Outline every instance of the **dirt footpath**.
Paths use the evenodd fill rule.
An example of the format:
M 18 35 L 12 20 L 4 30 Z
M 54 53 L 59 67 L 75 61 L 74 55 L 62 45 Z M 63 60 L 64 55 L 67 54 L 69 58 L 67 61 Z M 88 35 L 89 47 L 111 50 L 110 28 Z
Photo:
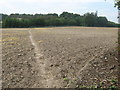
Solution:
M 3 64 L 3 87 L 22 87 L 26 88 L 27 87 L 32 88 L 30 87 L 47 88 L 61 88 L 71 88 L 94 87 L 104 87 L 104 88 L 116 86 L 117 84 L 117 32 L 118 30 L 114 28 L 107 28 L 75 27 L 59 27 L 57 28 L 34 28 L 19 30 L 20 29 L 7 30 L 3 30 L 3 37 L 2 41 L 3 47 L 2 51 L 3 53 L 3 60 L 2 58 Z

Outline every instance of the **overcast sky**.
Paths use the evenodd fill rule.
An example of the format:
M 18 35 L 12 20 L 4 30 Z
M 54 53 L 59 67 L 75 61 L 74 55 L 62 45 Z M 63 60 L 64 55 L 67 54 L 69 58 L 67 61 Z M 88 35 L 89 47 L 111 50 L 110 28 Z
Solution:
M 105 0 L 107 1 L 103 0 L 0 0 L 0 13 L 9 14 L 13 13 L 17 13 L 24 14 L 22 13 L 33 14 L 40 13 L 44 14 L 51 13 L 55 13 L 60 14 L 64 11 L 70 12 L 73 13 L 77 13 L 81 15 L 82 15 L 88 12 L 94 12 L 98 11 L 98 15 L 101 16 L 105 16 L 109 19 L 108 20 L 116 22 L 118 21 L 117 19 L 118 13 L 116 12 L 118 12 L 116 8 L 114 6 L 114 1 L 112 0 Z

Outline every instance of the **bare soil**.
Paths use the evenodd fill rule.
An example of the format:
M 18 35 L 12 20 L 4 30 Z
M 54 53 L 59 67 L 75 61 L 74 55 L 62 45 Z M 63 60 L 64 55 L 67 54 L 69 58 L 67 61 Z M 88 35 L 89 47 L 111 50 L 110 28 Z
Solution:
M 117 86 L 118 71 L 117 44 L 117 39 L 118 37 L 117 32 L 118 32 L 117 28 L 101 28 L 93 27 L 95 28 L 89 27 L 58 27 L 56 28 L 45 28 L 11 29 L 3 29 L 2 35 L 2 39 L 0 43 L 2 43 L 2 78 L 2 84 L 3 88 L 58 88 L 71 88 L 94 87 L 98 87 L 107 88 L 113 86 Z

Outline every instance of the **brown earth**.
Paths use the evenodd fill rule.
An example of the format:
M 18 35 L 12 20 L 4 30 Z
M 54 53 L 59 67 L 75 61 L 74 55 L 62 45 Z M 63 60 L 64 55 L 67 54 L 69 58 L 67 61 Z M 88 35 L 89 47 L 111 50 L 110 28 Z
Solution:
M 8 88 L 6 87 L 15 88 L 28 88 L 26 87 L 31 88 L 48 88 L 69 88 L 96 87 L 102 87 L 106 88 L 117 85 L 118 70 L 117 64 L 118 66 L 117 51 L 117 32 L 118 32 L 117 28 L 100 28 L 94 27 L 96 28 L 86 27 L 58 27 L 56 28 L 40 28 L 18 29 L 3 29 L 2 36 L 2 65 L 3 73 L 2 84 L 3 88 Z

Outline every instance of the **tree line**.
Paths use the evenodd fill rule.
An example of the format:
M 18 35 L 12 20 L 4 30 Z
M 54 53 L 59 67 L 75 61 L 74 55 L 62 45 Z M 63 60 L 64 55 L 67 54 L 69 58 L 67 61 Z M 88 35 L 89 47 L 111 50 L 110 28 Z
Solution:
M 2 14 L 2 27 L 5 28 L 22 28 L 33 27 L 37 27 L 54 26 L 81 26 L 98 27 L 116 27 L 119 25 L 113 22 L 109 21 L 108 20 L 106 17 L 98 16 L 96 11 L 96 13 L 86 13 L 83 15 L 70 13 L 68 12 L 63 12 L 63 13 L 59 15 L 55 13 L 51 14 L 34 14 L 36 15 L 30 14 L 12 14 L 8 15 L 6 14 Z

